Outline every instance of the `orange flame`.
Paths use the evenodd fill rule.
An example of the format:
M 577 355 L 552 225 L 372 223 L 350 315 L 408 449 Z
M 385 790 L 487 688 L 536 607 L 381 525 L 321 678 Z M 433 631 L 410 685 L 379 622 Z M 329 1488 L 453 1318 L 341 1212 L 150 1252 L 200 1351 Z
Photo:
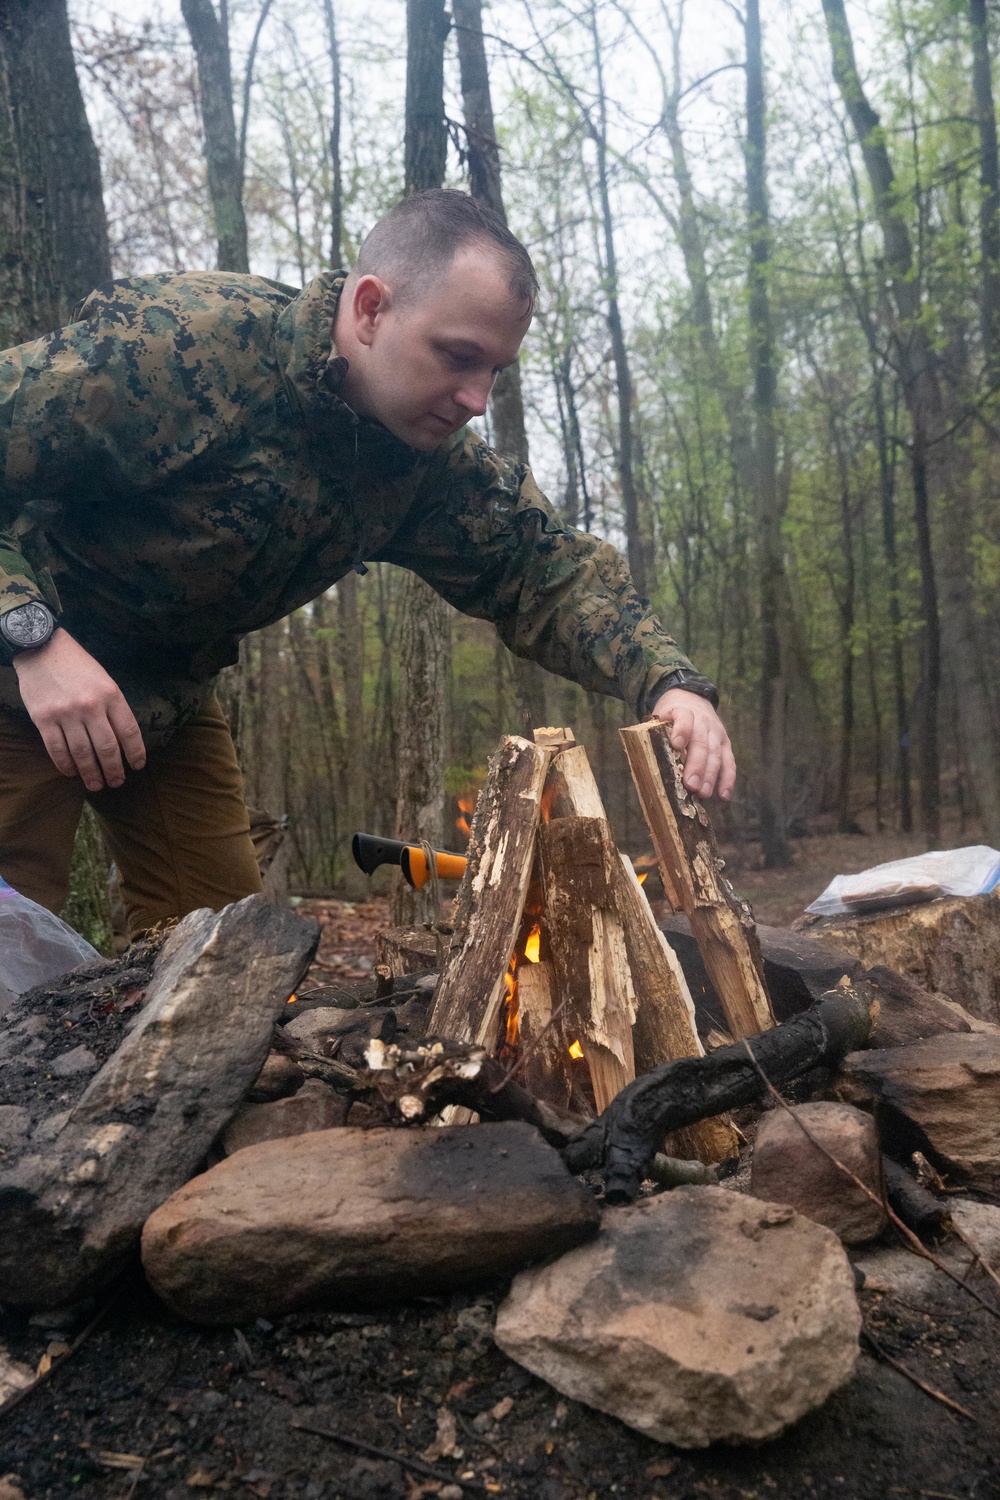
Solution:
M 538 963 L 540 959 L 540 946 L 541 934 L 540 927 L 537 923 L 529 933 L 525 941 L 524 956 L 530 963 Z
M 474 811 L 475 805 L 475 799 L 469 795 L 457 799 L 457 804 L 461 815 L 455 820 L 455 827 L 468 838 L 471 833 L 471 826 L 468 819 Z
M 511 960 L 511 965 L 504 977 L 505 989 L 506 993 L 505 997 L 507 1009 L 506 1032 L 505 1040 L 507 1046 L 514 1047 L 518 1046 L 519 1034 L 517 992 L 517 983 L 515 975 L 516 961 L 516 956 Z
M 286 1003 L 289 1004 L 296 1003 L 297 999 L 297 995 L 293 992 Z
M 640 886 L 644 884 L 648 878 L 648 872 L 642 872 L 637 875 L 637 879 Z
M 582 1047 L 579 1041 L 574 1041 L 569 1048 L 569 1055 L 575 1059 L 581 1059 L 585 1056 Z

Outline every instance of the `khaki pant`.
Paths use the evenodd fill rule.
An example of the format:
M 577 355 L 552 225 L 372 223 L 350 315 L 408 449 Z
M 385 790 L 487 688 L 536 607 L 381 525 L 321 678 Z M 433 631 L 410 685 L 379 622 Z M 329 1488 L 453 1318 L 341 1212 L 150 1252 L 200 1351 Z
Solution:
M 127 768 L 124 786 L 88 794 L 79 778 L 67 779 L 54 767 L 32 722 L 16 713 L 0 710 L 0 875 L 15 889 L 56 913 L 65 905 L 75 832 L 86 800 L 97 815 L 119 874 L 131 937 L 159 922 L 204 907 L 216 909 L 262 889 L 259 871 L 250 837 L 241 776 L 229 728 L 216 698 L 211 697 L 200 715 L 176 731 L 165 746 L 148 750 L 146 767 L 138 773 Z

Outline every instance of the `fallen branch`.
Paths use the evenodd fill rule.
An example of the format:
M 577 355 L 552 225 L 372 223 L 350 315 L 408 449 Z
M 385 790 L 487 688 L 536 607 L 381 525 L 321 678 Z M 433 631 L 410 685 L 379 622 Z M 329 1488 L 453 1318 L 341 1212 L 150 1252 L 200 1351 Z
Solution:
M 874 1023 L 867 1000 L 849 987 L 837 987 L 803 1014 L 754 1036 L 753 1045 L 767 1073 L 763 1075 L 741 1042 L 724 1047 L 706 1056 L 680 1059 L 647 1073 L 623 1090 L 594 1124 L 566 1148 L 563 1156 L 574 1173 L 603 1165 L 605 1199 L 612 1204 L 634 1200 L 666 1133 L 757 1100 L 766 1093 L 771 1080 L 784 1083 L 820 1066 L 835 1068 L 849 1051 L 864 1047 Z
M 338 1431 L 319 1427 L 298 1419 L 292 1419 L 290 1425 L 295 1429 L 336 1442 L 372 1456 L 398 1464 L 403 1468 L 450 1485 L 457 1485 L 470 1492 L 484 1495 L 490 1493 L 481 1481 L 467 1480 L 436 1466 Z

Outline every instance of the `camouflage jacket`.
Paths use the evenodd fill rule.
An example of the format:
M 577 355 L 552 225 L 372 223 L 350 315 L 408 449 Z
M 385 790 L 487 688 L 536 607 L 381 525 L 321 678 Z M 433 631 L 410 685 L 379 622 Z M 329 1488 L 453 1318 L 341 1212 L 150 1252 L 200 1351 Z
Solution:
M 639 714 L 651 707 L 657 683 L 677 668 L 694 669 L 637 594 L 624 561 L 611 545 L 559 522 L 525 465 L 503 459 L 467 430 L 430 455 L 415 452 L 374 421 L 358 417 L 337 395 L 346 365 L 331 348 L 331 327 L 344 276 L 321 275 L 300 292 L 263 278 L 221 272 L 130 277 L 94 291 L 71 326 L 0 354 L 0 614 L 30 599 L 43 599 L 118 682 L 153 744 L 198 710 L 220 668 L 237 661 L 239 639 L 318 596 L 361 561 L 385 560 L 414 570 L 458 610 L 493 622 L 509 649 L 587 687 L 621 697 Z M 19 707 L 14 670 L 0 665 L 0 703 Z

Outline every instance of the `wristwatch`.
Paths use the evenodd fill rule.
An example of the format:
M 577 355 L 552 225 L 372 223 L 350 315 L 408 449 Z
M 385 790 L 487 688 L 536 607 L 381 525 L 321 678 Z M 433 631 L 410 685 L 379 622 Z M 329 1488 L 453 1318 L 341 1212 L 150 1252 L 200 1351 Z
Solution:
M 678 688 L 691 692 L 708 700 L 715 709 L 719 706 L 719 693 L 714 683 L 706 675 L 684 668 L 678 668 L 657 682 L 650 694 L 648 713 L 652 712 L 656 702 L 667 691 Z
M 8 648 L 9 654 L 15 654 L 25 650 L 41 647 L 49 641 L 56 627 L 56 621 L 50 609 L 42 602 L 32 601 L 16 607 L 0 616 L 0 634 Z

